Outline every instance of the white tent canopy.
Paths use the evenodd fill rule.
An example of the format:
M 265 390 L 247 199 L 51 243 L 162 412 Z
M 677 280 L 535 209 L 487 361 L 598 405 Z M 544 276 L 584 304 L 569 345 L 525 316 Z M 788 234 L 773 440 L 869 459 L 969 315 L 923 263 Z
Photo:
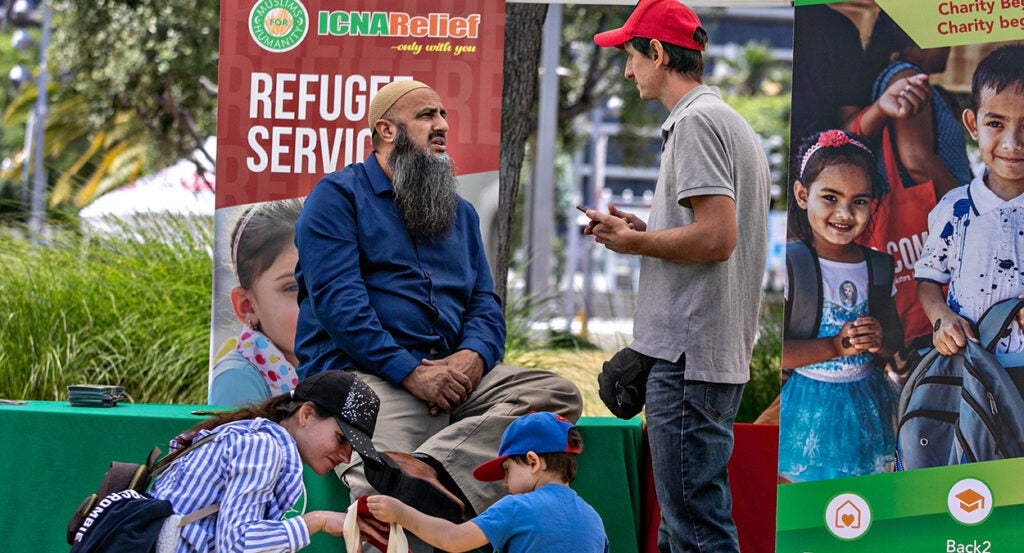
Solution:
M 205 176 L 198 173 L 195 163 L 189 160 L 181 160 L 170 166 L 103 195 L 80 211 L 81 218 L 101 227 L 101 220 L 110 217 L 125 219 L 144 213 L 155 213 L 185 215 L 213 215 L 215 208 L 215 185 L 212 165 L 204 164 Z M 212 157 L 216 155 L 216 139 L 210 136 L 203 146 Z M 197 159 L 206 160 L 205 156 L 199 155 Z

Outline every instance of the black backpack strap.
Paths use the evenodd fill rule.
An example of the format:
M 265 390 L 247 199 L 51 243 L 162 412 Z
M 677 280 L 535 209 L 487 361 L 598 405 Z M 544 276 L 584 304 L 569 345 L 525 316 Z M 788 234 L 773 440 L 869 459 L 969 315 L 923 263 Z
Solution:
M 182 457 L 191 451 L 211 441 L 216 437 L 217 433 L 210 433 L 202 438 L 195 440 L 178 454 L 174 455 L 169 454 L 155 461 L 154 453 L 158 454 L 160 449 L 156 448 L 150 454 L 146 466 L 149 470 L 149 477 L 154 478 L 163 472 L 177 459 Z
M 868 300 L 869 312 L 871 316 L 879 320 L 883 329 L 883 346 L 893 353 L 903 347 L 903 330 L 901 321 L 892 295 L 895 261 L 892 256 L 867 247 L 862 247 L 867 264 L 869 280 Z
M 1024 308 L 1024 299 L 1018 298 L 1010 298 L 993 304 L 982 316 L 977 323 L 978 336 L 980 345 L 992 353 L 998 340 L 1008 332 L 1009 326 L 1021 308 Z
M 812 339 L 817 337 L 820 325 L 823 301 L 823 295 L 820 266 L 812 247 L 805 240 L 787 242 L 786 258 L 788 281 L 788 297 L 785 311 L 784 328 L 784 337 L 794 339 Z
M 889 255 L 867 247 L 861 246 L 867 261 L 869 276 L 869 284 L 872 293 L 876 287 L 884 291 L 886 295 L 891 295 L 893 282 L 894 268 L 894 259 Z

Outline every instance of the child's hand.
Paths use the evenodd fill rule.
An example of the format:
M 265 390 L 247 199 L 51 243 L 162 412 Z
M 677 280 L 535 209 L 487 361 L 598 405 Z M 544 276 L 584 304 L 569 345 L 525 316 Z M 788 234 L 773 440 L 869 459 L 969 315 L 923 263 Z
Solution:
M 383 522 L 391 523 L 398 522 L 399 515 L 401 510 L 405 505 L 400 501 L 392 497 L 381 495 L 374 495 L 367 498 L 367 506 L 371 514 L 377 519 Z
M 933 345 L 940 354 L 946 356 L 954 355 L 967 345 L 967 340 L 978 342 L 970 323 L 965 319 L 955 314 L 951 309 L 945 315 L 936 319 L 933 329 Z
M 839 356 L 852 355 L 866 351 L 877 352 L 882 348 L 882 328 L 880 323 L 876 318 L 865 316 L 860 316 L 855 321 L 847 322 L 833 338 L 833 344 Z
M 852 345 L 858 350 L 876 353 L 882 349 L 883 331 L 881 323 L 877 318 L 861 315 L 853 323 L 854 331 L 851 340 Z
M 895 119 L 904 119 L 915 116 L 930 100 L 932 93 L 927 74 L 920 73 L 915 75 L 897 80 L 886 89 L 876 102 L 879 109 L 889 117 Z
M 1022 328 L 1024 328 L 1024 309 L 1017 312 L 1016 318 L 1018 325 Z M 1017 298 L 1024 299 L 1024 292 Z

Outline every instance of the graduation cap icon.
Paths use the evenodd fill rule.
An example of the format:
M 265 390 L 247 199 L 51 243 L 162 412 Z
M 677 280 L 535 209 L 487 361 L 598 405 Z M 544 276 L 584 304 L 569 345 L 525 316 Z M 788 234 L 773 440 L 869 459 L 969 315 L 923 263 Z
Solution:
M 960 500 L 959 507 L 965 512 L 970 513 L 985 507 L 984 503 L 985 497 L 972 489 L 968 488 L 968 489 L 954 496 L 956 499 Z

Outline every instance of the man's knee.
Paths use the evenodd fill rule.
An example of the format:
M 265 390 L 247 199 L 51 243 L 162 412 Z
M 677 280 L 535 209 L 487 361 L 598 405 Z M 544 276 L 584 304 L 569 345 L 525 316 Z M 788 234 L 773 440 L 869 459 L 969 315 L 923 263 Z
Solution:
M 567 379 L 551 371 L 536 369 L 526 369 L 521 367 L 499 363 L 488 375 L 499 386 L 510 391 L 514 389 L 521 407 L 525 407 L 529 410 L 520 414 L 532 411 L 549 411 L 557 413 L 574 422 L 581 416 L 583 403 L 582 396 L 576 385 Z
M 557 377 L 553 382 L 552 386 L 554 393 L 564 398 L 565 407 L 564 412 L 559 414 L 569 419 L 575 423 L 582 414 L 583 402 L 582 394 L 579 389 L 574 383 L 567 379 L 557 375 L 553 375 Z
M 580 390 L 574 383 L 562 376 L 546 370 L 532 371 L 539 380 L 536 387 L 540 392 L 531 404 L 534 410 L 539 410 L 555 412 L 575 423 L 582 414 L 583 400 Z

